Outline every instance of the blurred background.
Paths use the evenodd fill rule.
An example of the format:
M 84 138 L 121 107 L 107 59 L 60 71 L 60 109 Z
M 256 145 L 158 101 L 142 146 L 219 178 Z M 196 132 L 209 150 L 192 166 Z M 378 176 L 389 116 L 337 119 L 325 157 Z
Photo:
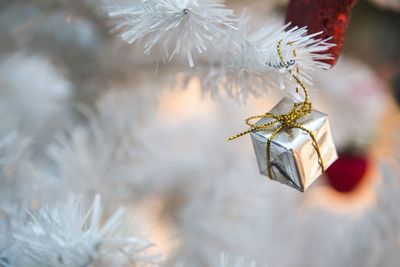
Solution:
M 312 97 L 315 108 L 328 114 L 340 159 L 303 194 L 260 175 L 249 136 L 227 144 L 226 138 L 243 130 L 245 119 L 254 114 L 265 113 L 280 100 L 281 92 L 271 92 L 270 96 L 250 97 L 245 106 L 237 99 L 222 92 L 214 95 L 201 90 L 199 77 L 185 78 L 187 67 L 181 58 L 155 68 L 157 60 L 144 54 L 134 45 L 128 45 L 110 33 L 108 19 L 101 11 L 100 2 L 95 0 L 1 0 L 0 5 L 0 213 L 10 206 L 21 206 L 35 209 L 65 199 L 72 194 L 92 197 L 98 192 L 102 196 L 105 214 L 110 215 L 117 206 L 124 206 L 133 230 L 155 243 L 154 251 L 163 255 L 163 266 L 222 266 L 221 255 L 229 255 L 231 266 L 249 266 L 253 261 L 259 266 L 400 266 L 400 151 L 400 0 L 360 0 L 354 8 L 340 59 L 332 69 L 315 76 Z M 284 23 L 287 1 L 271 0 L 229 0 L 224 3 L 238 15 L 246 8 L 254 27 L 269 21 Z

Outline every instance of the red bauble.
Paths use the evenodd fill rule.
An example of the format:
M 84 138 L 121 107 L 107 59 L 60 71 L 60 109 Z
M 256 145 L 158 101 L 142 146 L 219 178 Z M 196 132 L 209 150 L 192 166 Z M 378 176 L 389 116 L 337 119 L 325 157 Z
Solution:
M 287 10 L 286 21 L 300 27 L 307 26 L 309 33 L 314 33 L 323 31 L 323 33 L 320 37 L 324 39 L 333 36 L 331 42 L 337 44 L 337 46 L 330 48 L 329 53 L 335 58 L 324 62 L 331 64 L 333 66 L 336 62 L 340 54 L 340 50 L 343 44 L 343 43 L 350 18 L 351 11 L 357 0 L 290 0 Z
M 334 189 L 340 192 L 351 192 L 365 177 L 367 169 L 367 161 L 366 157 L 360 156 L 356 156 L 340 155 L 339 159 L 328 168 L 326 172 L 327 177 L 331 184 Z

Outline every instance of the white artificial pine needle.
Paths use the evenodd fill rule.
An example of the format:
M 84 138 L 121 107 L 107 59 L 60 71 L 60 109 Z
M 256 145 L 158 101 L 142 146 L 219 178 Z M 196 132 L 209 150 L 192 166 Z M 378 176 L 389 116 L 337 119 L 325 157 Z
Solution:
M 152 266 L 160 256 L 145 252 L 154 244 L 145 240 L 128 235 L 121 223 L 123 213 L 123 209 L 119 209 L 107 220 L 102 224 L 103 219 L 102 212 L 103 208 L 100 202 L 100 196 L 96 195 L 91 207 L 85 212 L 82 200 L 77 198 L 71 198 L 65 203 L 59 203 L 53 209 L 43 205 L 38 211 L 27 211 L 23 214 L 11 219 L 11 232 L 13 238 L 10 247 L 3 256 L 11 266 L 92 266 L 94 262 L 98 262 L 113 260 L 117 266 L 128 266 L 131 262 L 135 262 L 137 266 Z
M 186 57 L 190 67 L 194 67 L 194 51 L 201 55 L 206 50 L 211 51 L 205 57 L 203 62 L 210 62 L 202 78 L 198 71 L 188 75 L 199 75 L 204 90 L 215 91 L 219 88 L 225 89 L 230 95 L 241 98 L 244 103 L 249 95 L 258 95 L 263 92 L 268 95 L 268 90 L 283 89 L 295 100 L 301 100 L 302 96 L 296 92 L 297 82 L 290 72 L 295 72 L 300 81 L 308 85 L 312 85 L 311 72 L 323 69 L 328 69 L 330 65 L 322 62 L 331 58 L 326 51 L 333 46 L 328 39 L 323 40 L 316 37 L 322 33 L 307 34 L 307 28 L 290 27 L 289 23 L 280 28 L 270 25 L 248 34 L 248 18 L 243 17 L 239 19 L 233 17 L 233 11 L 224 8 L 224 5 L 202 0 L 187 1 L 183 0 L 121 0 L 113 2 L 109 0 L 103 0 L 103 7 L 114 24 L 113 31 L 119 33 L 122 39 L 129 43 L 139 42 L 143 44 L 145 54 L 149 54 L 154 48 L 159 50 L 157 58 L 162 58 L 164 62 L 170 60 L 182 51 Z M 277 52 L 277 46 L 280 41 L 281 59 Z
M 233 25 L 233 11 L 225 8 L 223 4 L 216 3 L 206 0 L 121 0 L 115 1 L 107 0 L 103 0 L 105 11 L 112 20 L 114 25 L 113 31 L 119 33 L 122 39 L 131 44 L 138 41 L 143 42 L 144 53 L 148 54 L 157 47 L 160 55 L 164 61 L 169 61 L 176 55 L 180 53 L 181 49 L 185 49 L 185 53 L 190 67 L 194 67 L 193 52 L 196 51 L 200 54 L 212 46 L 214 46 L 230 31 L 236 29 Z
M 325 69 L 329 69 L 330 65 L 320 61 L 332 58 L 326 54 L 327 50 L 335 44 L 328 43 L 328 40 L 314 39 L 319 33 L 308 35 L 306 27 L 301 28 L 295 27 L 288 29 L 291 24 L 287 24 L 283 27 L 275 30 L 273 26 L 263 28 L 251 34 L 247 34 L 246 20 L 243 20 L 239 31 L 234 33 L 228 38 L 229 42 L 225 46 L 223 50 L 225 54 L 220 61 L 215 62 L 216 67 L 209 71 L 203 81 L 203 88 L 214 90 L 217 88 L 222 87 L 230 93 L 228 94 L 239 95 L 245 102 L 249 94 L 258 95 L 262 89 L 266 94 L 268 89 L 286 89 L 288 94 L 296 100 L 302 99 L 300 95 L 295 92 L 298 85 L 292 74 L 293 72 L 304 83 L 308 85 L 312 85 L 310 72 Z M 280 57 L 276 47 L 281 43 L 280 48 L 282 59 Z M 231 48 L 228 46 L 232 44 Z

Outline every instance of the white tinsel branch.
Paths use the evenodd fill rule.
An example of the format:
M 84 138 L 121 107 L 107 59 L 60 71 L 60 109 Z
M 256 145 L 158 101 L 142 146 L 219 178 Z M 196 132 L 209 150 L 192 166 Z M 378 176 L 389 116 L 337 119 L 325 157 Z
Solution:
M 315 39 L 321 32 L 308 35 L 306 26 L 302 28 L 294 27 L 289 29 L 290 23 L 277 30 L 274 26 L 265 27 L 253 33 L 249 34 L 244 20 L 238 32 L 234 32 L 227 40 L 228 41 L 220 53 L 226 52 L 219 61 L 214 61 L 214 67 L 210 69 L 202 80 L 203 88 L 214 90 L 221 87 L 226 89 L 229 94 L 234 95 L 240 95 L 245 102 L 249 94 L 258 95 L 262 89 L 268 95 L 268 89 L 286 89 L 289 95 L 296 99 L 301 99 L 300 95 L 296 93 L 296 88 L 300 86 L 294 78 L 293 73 L 299 78 L 299 80 L 308 85 L 312 85 L 311 72 L 330 68 L 329 64 L 322 62 L 324 60 L 332 58 L 326 54 L 327 50 L 334 45 L 328 42 L 329 39 Z M 281 58 L 278 52 L 278 43 L 280 46 Z
M 86 210 L 81 199 L 77 198 L 71 198 L 65 203 L 57 204 L 53 209 L 43 205 L 38 211 L 27 211 L 23 215 L 9 214 L 10 230 L 13 240 L 8 242 L 9 246 L 2 255 L 4 266 L 89 266 L 94 264 L 107 267 L 107 261 L 120 266 L 129 266 L 133 264 L 139 266 L 152 265 L 160 257 L 156 255 L 148 255 L 147 249 L 153 245 L 145 240 L 128 236 L 122 224 L 123 209 L 118 209 L 108 220 L 103 223 L 102 208 L 99 195 L 96 196 L 90 208 Z M 7 218 L 7 214 L 0 217 L 3 221 Z
M 241 97 L 245 102 L 249 94 L 257 95 L 262 91 L 268 95 L 268 89 L 287 89 L 288 94 L 296 100 L 301 100 L 301 94 L 296 93 L 296 89 L 299 85 L 293 76 L 294 72 L 299 80 L 308 85 L 312 85 L 311 71 L 327 69 L 331 66 L 323 61 L 331 58 L 326 51 L 335 44 L 328 43 L 329 38 L 324 40 L 316 38 L 322 33 L 307 34 L 307 28 L 289 27 L 290 23 L 280 28 L 268 25 L 248 35 L 248 18 L 235 19 L 231 10 L 225 9 L 223 4 L 199 0 L 122 0 L 115 2 L 104 0 L 104 8 L 115 25 L 112 31 L 120 32 L 120 36 L 128 43 L 139 42 L 144 42 L 145 54 L 149 54 L 152 49 L 159 45 L 159 56 L 168 61 L 183 50 L 189 62 L 190 68 L 194 66 L 192 50 L 196 50 L 200 54 L 206 50 L 210 51 L 201 62 L 209 62 L 204 67 L 203 71 L 194 71 L 189 74 L 199 76 L 204 90 L 211 90 L 224 89 L 231 95 Z M 281 58 L 276 50 L 280 42 Z
M 115 23 L 114 32 L 119 32 L 122 39 L 131 44 L 137 41 L 143 41 L 144 45 L 144 53 L 149 54 L 156 44 L 160 44 L 159 55 L 165 60 L 169 61 L 182 50 L 186 54 L 190 67 L 194 67 L 193 54 L 193 49 L 200 54 L 212 46 L 227 34 L 227 31 L 234 29 L 232 16 L 234 11 L 225 8 L 223 4 L 215 3 L 205 0 L 127 0 L 113 1 L 105 0 L 105 8 L 109 17 L 114 19 Z

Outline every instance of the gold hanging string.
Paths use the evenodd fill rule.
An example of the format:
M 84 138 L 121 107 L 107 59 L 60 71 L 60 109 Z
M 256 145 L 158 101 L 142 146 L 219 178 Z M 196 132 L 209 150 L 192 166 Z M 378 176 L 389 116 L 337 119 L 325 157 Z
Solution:
M 227 139 L 229 141 L 250 133 L 264 130 L 273 126 L 279 122 L 279 125 L 272 135 L 268 138 L 267 143 L 267 147 L 266 151 L 267 157 L 267 165 L 269 177 L 271 180 L 270 153 L 270 144 L 272 139 L 282 130 L 289 130 L 292 128 L 298 128 L 308 133 L 313 141 L 313 145 L 317 153 L 318 157 L 318 161 L 320 165 L 323 173 L 325 170 L 324 165 L 319 146 L 315 137 L 313 133 L 296 122 L 300 118 L 308 114 L 312 111 L 312 104 L 309 100 L 308 92 L 306 88 L 297 75 L 293 73 L 287 64 L 283 59 L 280 48 L 281 46 L 282 40 L 279 40 L 277 47 L 277 51 L 280 59 L 282 63 L 289 71 L 289 72 L 294 78 L 299 86 L 303 89 L 304 95 L 304 101 L 299 103 L 295 103 L 292 109 L 286 114 L 277 115 L 268 113 L 261 115 L 253 116 L 247 119 L 246 120 L 246 124 L 252 128 L 244 132 L 238 134 Z M 276 120 L 260 125 L 249 122 L 255 119 L 259 119 L 262 118 L 272 118 Z M 293 54 L 296 58 L 296 52 L 293 48 Z M 288 45 L 292 45 L 292 43 L 288 41 Z M 299 73 L 299 69 L 297 67 L 296 72 Z M 295 91 L 298 92 L 298 86 Z

